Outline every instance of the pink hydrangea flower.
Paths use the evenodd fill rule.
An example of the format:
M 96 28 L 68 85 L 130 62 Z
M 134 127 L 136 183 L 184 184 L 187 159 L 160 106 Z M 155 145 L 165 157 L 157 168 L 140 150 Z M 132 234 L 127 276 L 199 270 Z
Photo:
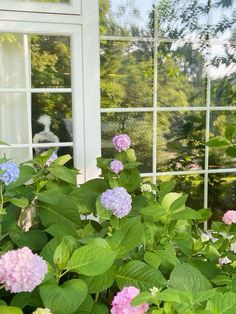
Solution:
M 131 286 L 123 288 L 123 290 L 117 293 L 112 302 L 112 305 L 111 314 L 142 314 L 147 312 L 148 308 L 149 307 L 147 303 L 134 307 L 131 304 L 132 299 L 138 295 L 140 294 L 140 290 L 135 287 Z
M 121 135 L 114 136 L 112 140 L 113 145 L 114 145 L 116 150 L 120 152 L 122 151 L 126 151 L 130 147 L 131 143 L 130 137 L 126 134 L 119 134 Z
M 234 210 L 230 210 L 228 211 L 224 214 L 222 219 L 225 224 L 230 225 L 233 223 L 236 223 L 236 211 Z
M 117 174 L 124 169 L 122 162 L 118 160 L 113 160 L 112 162 L 111 160 L 110 167 L 111 171 Z
M 33 254 L 31 250 L 27 247 L 25 247 L 15 250 L 11 250 L 2 255 L 0 259 L 0 282 L 4 285 L 5 289 L 10 291 L 14 293 L 25 292 L 30 292 L 43 281 L 44 277 L 48 270 L 46 262 L 37 254 Z

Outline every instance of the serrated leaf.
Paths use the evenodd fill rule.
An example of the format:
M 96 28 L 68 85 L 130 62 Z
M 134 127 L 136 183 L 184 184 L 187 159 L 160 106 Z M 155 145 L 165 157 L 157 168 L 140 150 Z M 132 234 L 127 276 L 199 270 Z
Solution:
M 171 273 L 169 283 L 169 287 L 182 291 L 189 290 L 193 292 L 197 292 L 211 289 L 212 287 L 209 281 L 200 271 L 189 264 L 185 263 L 184 264 L 180 264 L 176 265 Z
M 197 212 L 197 211 L 190 208 L 185 208 L 185 209 L 178 212 L 173 215 L 170 216 L 170 219 L 173 220 L 198 220 L 202 218 L 201 214 Z
M 64 166 L 57 165 L 53 165 L 53 166 L 48 168 L 48 171 L 56 177 L 62 180 L 71 184 L 76 185 L 76 177 L 74 173 L 68 168 Z
M 156 253 L 152 252 L 145 252 L 144 257 L 144 261 L 151 266 L 156 267 L 154 268 L 158 268 L 160 266 L 161 262 L 161 258 Z
M 74 314 L 107 314 L 109 313 L 108 309 L 104 304 L 100 304 L 93 301 L 92 297 L 89 295 L 88 295 L 84 302 L 83 302 L 79 308 Z
M 116 252 L 115 252 L 110 249 L 93 245 L 86 245 L 75 250 L 72 256 L 69 260 L 67 266 L 67 270 L 88 276 L 95 276 L 103 273 L 107 271 L 112 265 L 114 261 L 116 256 Z
M 135 307 L 136 306 L 142 305 L 143 304 L 147 302 L 148 302 L 148 301 L 151 297 L 150 292 L 141 292 L 139 295 L 132 299 L 131 305 Z
M 213 304 L 213 308 L 216 309 L 217 309 L 217 314 L 231 314 L 236 313 L 236 294 L 234 293 L 228 292 L 224 294 L 217 292 L 214 297 L 210 299 L 211 303 Z M 208 305 L 207 308 L 208 310 Z
M 40 294 L 45 308 L 50 308 L 54 314 L 66 314 L 64 313 L 70 314 L 75 312 L 79 307 L 85 299 L 87 295 L 87 286 L 82 280 L 78 279 L 74 279 L 67 281 L 60 286 L 59 286 L 53 281 L 48 282 L 40 286 L 39 291 L 40 289 Z
M 28 199 L 21 197 L 23 198 L 12 198 L 8 200 L 11 203 L 20 208 L 25 208 L 27 207 L 29 203 Z
M 142 291 L 142 290 L 146 291 L 155 286 L 156 287 L 162 287 L 165 283 L 165 279 L 160 271 L 155 268 L 144 263 L 140 261 L 132 261 L 125 264 L 125 265 L 120 268 L 116 276 L 116 281 L 119 288 L 121 289 L 126 286 L 134 286 L 138 288 Z

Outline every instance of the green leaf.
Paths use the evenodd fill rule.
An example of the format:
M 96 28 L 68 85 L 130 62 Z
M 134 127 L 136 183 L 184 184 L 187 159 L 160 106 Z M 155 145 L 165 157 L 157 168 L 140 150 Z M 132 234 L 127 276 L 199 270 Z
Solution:
M 171 288 L 168 288 L 162 291 L 157 293 L 156 298 L 157 300 L 161 301 L 172 302 L 181 303 L 181 299 L 180 292 L 176 290 Z
M 190 208 L 185 208 L 185 209 L 178 212 L 170 216 L 170 219 L 173 220 L 198 220 L 202 218 L 201 214 L 197 212 L 197 211 Z
M 194 304 L 199 304 L 213 297 L 216 293 L 217 292 L 213 289 L 209 289 L 211 290 L 200 291 L 194 294 L 194 300 L 193 298 Z
M 206 143 L 207 146 L 213 148 L 225 147 L 229 145 L 230 144 L 229 141 L 224 138 L 218 137 L 216 137 L 210 140 Z
M 228 147 L 227 146 L 226 153 L 227 155 L 231 157 L 236 157 L 236 145 Z
M 128 162 L 135 162 L 136 160 L 135 152 L 134 149 L 128 149 L 126 152 Z
M 11 203 L 20 208 L 25 208 L 27 207 L 29 203 L 28 199 L 21 197 L 23 198 L 12 198 L 8 200 Z
M 62 270 L 65 268 L 70 257 L 70 250 L 65 240 L 63 238 L 62 241 L 56 249 L 53 256 L 54 263 L 58 268 L 58 269 Z
M 135 307 L 136 306 L 138 306 L 148 302 L 148 301 L 151 297 L 150 292 L 145 292 L 147 291 L 143 292 L 142 292 L 134 298 L 132 300 L 131 305 Z
M 184 209 L 185 207 L 183 202 L 186 197 L 185 195 L 183 199 L 183 197 L 182 194 L 173 192 L 166 194 L 163 198 L 161 203 L 161 207 L 167 212 L 170 211 L 171 206 L 172 206 L 172 210 L 177 209 Z M 180 207 L 179 204 L 182 204 Z
M 70 314 L 75 312 L 79 307 L 85 299 L 87 295 L 87 287 L 85 283 L 81 280 L 77 279 L 74 279 L 67 281 L 60 286 L 59 286 L 53 281 L 48 282 L 44 284 L 39 287 L 41 297 L 45 308 L 50 308 L 54 314 Z
M 65 164 L 73 158 L 68 154 L 61 156 L 57 157 L 57 158 L 53 163 L 53 165 L 61 165 L 61 166 Z
M 185 207 L 185 203 L 188 197 L 188 195 L 182 195 L 178 198 L 172 203 L 171 204 L 169 209 L 171 210 L 169 211 L 175 211 L 180 210 L 180 209 Z
M 225 136 L 227 140 L 231 141 L 233 138 L 235 134 L 236 129 L 235 126 L 231 125 L 227 125 L 225 129 Z
M 156 287 L 162 287 L 165 283 L 165 279 L 159 270 L 140 261 L 132 261 L 125 264 L 125 265 L 120 268 L 116 276 L 116 281 L 119 288 L 121 289 L 126 286 L 134 286 L 140 289 L 146 291 L 155 286 Z
M 68 168 L 64 166 L 57 165 L 53 165 L 53 166 L 48 168 L 49 172 L 55 176 L 56 177 L 64 181 L 72 184 L 75 185 L 77 184 L 76 180 L 76 176 L 75 176 L 74 172 L 73 172 Z
M 3 146 L 7 145 L 5 146 L 12 146 L 6 142 L 2 141 L 0 141 L 0 145 L 5 145 Z
M 159 257 L 156 253 L 152 252 L 147 252 L 149 251 L 145 252 L 144 257 L 144 261 L 151 266 L 156 267 L 154 268 L 159 268 L 160 265 L 162 260 L 161 261 L 160 255 Z
M 88 295 L 84 302 L 83 302 L 79 308 L 74 314 L 108 314 L 109 312 L 107 308 L 104 304 L 100 304 L 93 301 L 92 297 L 89 295 Z
M 31 180 L 35 173 L 35 171 L 33 167 L 24 165 L 22 165 L 18 168 L 20 168 L 20 175 L 17 181 L 14 182 L 8 185 L 6 188 L 8 191 L 13 190 L 22 185 L 28 181 Z
M 127 252 L 132 249 L 136 249 L 137 245 L 141 243 L 143 238 L 143 226 L 141 222 L 139 217 L 135 217 L 133 218 L 127 218 L 127 219 L 120 229 L 114 232 L 111 237 L 107 240 L 110 246 L 114 249 L 119 249 L 120 253 L 121 254 Z
M 175 188 L 176 184 L 177 183 L 173 181 L 170 181 L 166 182 L 162 182 L 160 185 L 159 200 L 159 202 L 161 202 L 164 196 L 169 193 Z
M 131 169 L 136 168 L 141 165 L 143 164 L 140 162 L 129 162 L 125 164 L 124 163 L 124 168 L 127 169 Z
M 180 264 L 176 265 L 171 273 L 169 283 L 169 287 L 171 287 L 182 291 L 189 290 L 195 293 L 201 291 L 207 290 L 212 288 L 212 287 L 209 281 L 199 270 L 188 264 L 184 263 L 185 264 Z
M 97 216 L 101 219 L 99 220 L 110 220 L 110 219 L 112 215 L 112 214 L 111 210 L 108 209 L 104 207 L 103 206 L 100 199 L 100 196 L 99 196 L 96 202 L 96 212 Z
M 150 205 L 140 209 L 140 214 L 151 217 L 155 220 L 162 216 L 166 214 L 165 210 L 157 203 L 154 203 Z
M 68 271 L 71 271 L 88 276 L 95 276 L 103 273 L 107 271 L 112 265 L 114 261 L 117 253 L 113 251 L 107 247 L 101 247 L 93 245 L 86 245 L 74 251 L 74 252 L 68 263 L 67 268 Z
M 22 310 L 18 308 L 10 306 L 0 306 L 0 313 L 3 314 L 23 314 Z
M 87 284 L 89 293 L 98 293 L 107 289 L 112 286 L 113 282 L 114 282 L 117 270 L 117 266 L 114 265 L 110 268 L 104 273 L 100 275 L 91 277 L 84 276 L 80 276 L 81 279 Z
M 210 302 L 208 303 L 207 308 L 207 310 L 209 306 L 211 308 L 209 305 L 209 303 L 211 303 L 212 303 L 213 307 L 213 309 L 217 309 L 217 314 L 231 314 L 236 313 L 236 294 L 234 293 L 228 292 L 224 294 L 217 292 L 214 297 L 210 299 Z

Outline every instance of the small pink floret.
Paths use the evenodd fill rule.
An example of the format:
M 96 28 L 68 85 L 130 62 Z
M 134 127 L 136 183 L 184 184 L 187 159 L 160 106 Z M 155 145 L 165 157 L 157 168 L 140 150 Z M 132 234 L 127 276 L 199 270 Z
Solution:
M 225 224 L 230 225 L 234 223 L 236 223 L 236 211 L 234 210 L 230 210 L 228 211 L 224 214 L 222 219 Z
M 114 298 L 112 304 L 111 314 L 142 314 L 146 313 L 149 307 L 147 303 L 134 307 L 131 304 L 132 299 L 138 295 L 140 294 L 140 290 L 135 287 L 131 286 L 122 289 L 122 291 L 118 292 L 116 296 Z
M 44 277 L 48 270 L 47 265 L 43 258 L 38 255 L 33 253 L 28 247 L 24 247 L 19 249 L 9 251 L 2 255 L 0 259 L 0 282 L 4 285 L 5 289 L 10 291 L 14 293 L 25 292 L 30 292 L 43 281 Z

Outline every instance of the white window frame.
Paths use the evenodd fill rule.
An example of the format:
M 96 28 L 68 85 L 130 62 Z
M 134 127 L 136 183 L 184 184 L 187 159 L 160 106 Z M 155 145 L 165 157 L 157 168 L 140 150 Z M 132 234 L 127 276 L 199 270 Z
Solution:
M 101 141 L 100 110 L 100 90 L 99 67 L 99 41 L 98 0 L 82 0 L 83 10 L 81 16 L 74 16 L 51 14 L 37 13 L 0 11 L 0 32 L 28 34 L 37 34 L 60 35 L 70 36 L 71 40 L 71 64 L 72 74 L 71 79 L 73 122 L 73 143 L 55 143 L 55 146 L 73 146 L 74 167 L 81 169 L 80 183 L 95 177 L 99 174 L 96 165 L 96 157 L 101 155 Z M 31 149 L 36 146 L 48 146 L 44 144 L 32 144 L 32 135 L 28 143 L 11 145 L 12 148 L 23 147 Z M 31 94 L 32 90 L 29 83 L 24 90 L 27 94 L 27 106 L 30 111 L 31 105 Z M 0 92 L 14 92 L 13 88 L 8 89 L 4 88 Z M 28 120 L 32 116 L 28 112 Z M 1 146 L 1 148 L 9 148 L 7 147 Z M 57 90 L 62 91 L 62 89 Z
M 50 13 L 69 14 L 81 14 L 81 0 L 70 0 L 70 4 L 64 3 L 56 3 L 50 2 L 50 0 L 47 1 L 49 2 L 30 2 L 15 0 L 0 0 L 0 9 L 3 10 L 12 10 L 16 11 L 35 12 Z

